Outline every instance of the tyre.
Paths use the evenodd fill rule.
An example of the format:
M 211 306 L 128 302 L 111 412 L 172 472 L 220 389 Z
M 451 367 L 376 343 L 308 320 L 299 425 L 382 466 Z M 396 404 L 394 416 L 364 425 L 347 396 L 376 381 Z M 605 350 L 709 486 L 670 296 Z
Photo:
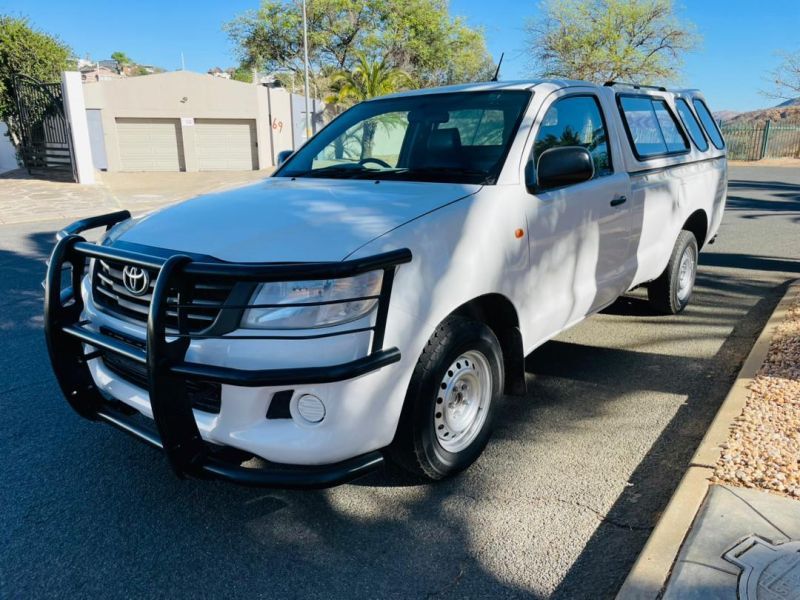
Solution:
M 659 312 L 665 314 L 676 314 L 682 311 L 689 302 L 695 282 L 698 260 L 698 242 L 691 232 L 682 229 L 677 239 L 665 271 L 655 280 L 648 284 L 648 298 L 652 307 Z
M 458 316 L 450 316 L 439 325 L 427 343 L 414 369 L 395 437 L 389 449 L 389 457 L 403 469 L 423 479 L 439 480 L 464 470 L 478 458 L 490 438 L 493 412 L 502 392 L 504 375 L 501 347 L 492 330 L 482 322 Z

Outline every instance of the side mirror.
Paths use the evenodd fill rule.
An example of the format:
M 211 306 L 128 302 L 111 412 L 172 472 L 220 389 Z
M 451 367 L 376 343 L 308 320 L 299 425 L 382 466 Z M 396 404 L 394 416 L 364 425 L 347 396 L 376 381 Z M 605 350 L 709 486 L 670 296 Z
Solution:
M 283 150 L 278 153 L 277 158 L 277 163 L 276 167 L 281 165 L 293 154 L 293 150 Z
M 583 146 L 564 146 L 562 147 L 553 147 L 546 150 L 539 156 L 536 166 L 536 179 L 532 181 L 532 169 L 526 170 L 526 184 L 531 191 L 551 189 L 579 183 L 590 180 L 594 175 L 594 165 L 591 155 Z

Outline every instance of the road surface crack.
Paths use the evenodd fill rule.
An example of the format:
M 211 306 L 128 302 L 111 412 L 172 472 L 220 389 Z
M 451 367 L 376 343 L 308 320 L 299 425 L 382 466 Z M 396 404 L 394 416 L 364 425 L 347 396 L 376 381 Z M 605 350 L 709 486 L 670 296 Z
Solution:
M 568 500 L 563 498 L 550 496 L 532 496 L 528 495 L 523 497 L 519 496 L 512 497 L 495 494 L 491 496 L 498 500 L 509 502 L 524 500 L 531 502 L 553 502 L 583 509 L 595 514 L 601 522 L 619 528 L 634 531 L 652 531 L 655 527 L 651 525 L 641 525 L 631 524 L 612 518 L 591 506 L 575 500 Z M 479 501 L 475 496 L 467 494 L 467 496 L 474 501 Z

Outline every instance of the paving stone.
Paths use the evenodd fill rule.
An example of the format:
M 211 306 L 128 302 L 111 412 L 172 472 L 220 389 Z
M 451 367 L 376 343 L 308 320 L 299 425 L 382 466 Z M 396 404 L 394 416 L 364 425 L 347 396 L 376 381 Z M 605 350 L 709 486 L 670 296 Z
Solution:
M 203 194 L 216 192 L 256 182 L 268 176 L 269 170 L 202 173 L 98 173 L 98 183 L 91 185 L 81 185 L 71 182 L 42 179 L 30 176 L 23 169 L 3 174 L 0 178 L 0 225 L 39 221 L 68 220 L 125 209 L 136 214 Z
M 745 539 L 756 536 L 773 544 L 782 544 L 800 540 L 800 501 L 762 491 L 713 484 L 679 555 L 663 599 L 692 598 L 736 598 L 738 581 L 742 569 L 725 558 L 725 554 Z M 800 594 L 800 590 L 796 590 L 794 594 L 786 597 L 793 598 Z

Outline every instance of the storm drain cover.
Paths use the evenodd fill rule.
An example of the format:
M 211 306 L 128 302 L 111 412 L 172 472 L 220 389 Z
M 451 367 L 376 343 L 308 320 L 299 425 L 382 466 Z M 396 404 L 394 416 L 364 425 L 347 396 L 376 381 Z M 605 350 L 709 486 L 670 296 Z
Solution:
M 752 535 L 739 542 L 724 554 L 723 558 L 741 569 L 738 584 L 738 597 L 743 600 L 800 600 L 800 541 L 792 541 L 780 544 L 773 544 L 769 541 L 756 535 Z

